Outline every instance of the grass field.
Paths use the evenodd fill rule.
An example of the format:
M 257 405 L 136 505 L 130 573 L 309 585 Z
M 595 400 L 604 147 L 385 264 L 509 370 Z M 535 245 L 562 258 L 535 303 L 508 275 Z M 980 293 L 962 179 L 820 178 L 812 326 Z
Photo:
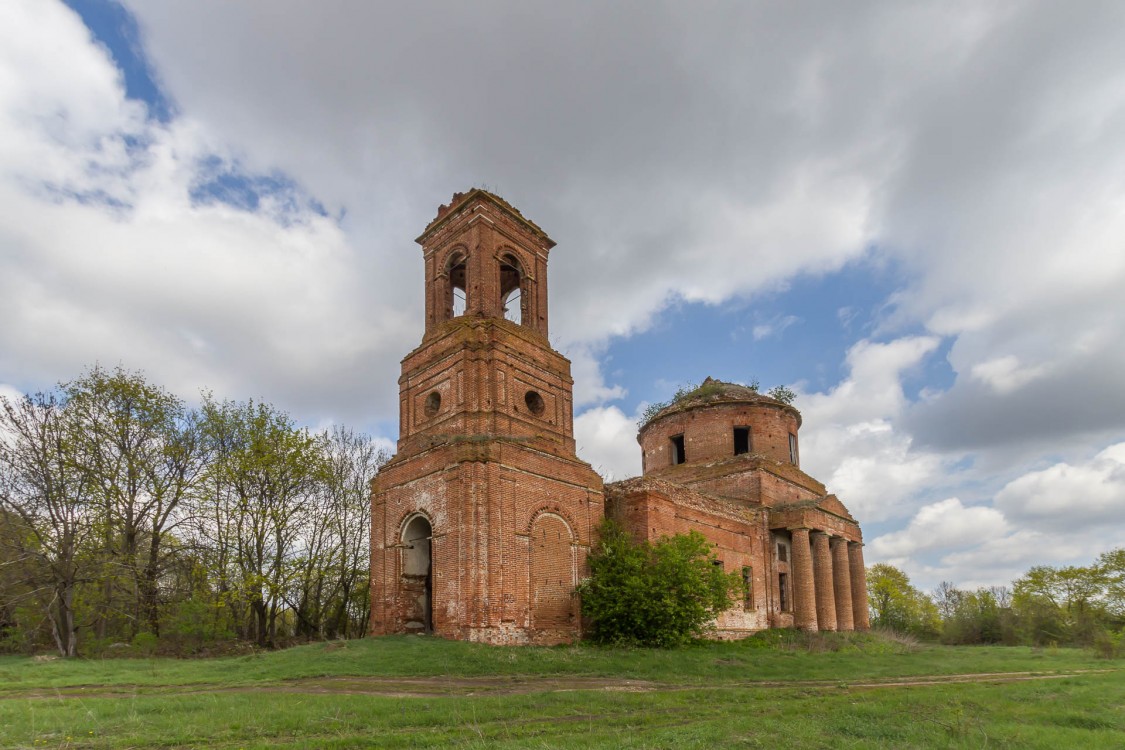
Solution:
M 20 657 L 0 657 L 0 747 L 130 748 L 157 747 L 285 748 L 430 747 L 730 748 L 973 747 L 1125 748 L 1125 664 L 1096 659 L 1086 652 L 1071 649 L 911 646 L 873 636 L 830 636 L 819 638 L 765 634 L 740 643 L 715 643 L 668 651 L 582 647 L 498 648 L 419 637 L 400 637 L 304 646 L 277 652 L 208 660 L 142 659 L 46 661 Z

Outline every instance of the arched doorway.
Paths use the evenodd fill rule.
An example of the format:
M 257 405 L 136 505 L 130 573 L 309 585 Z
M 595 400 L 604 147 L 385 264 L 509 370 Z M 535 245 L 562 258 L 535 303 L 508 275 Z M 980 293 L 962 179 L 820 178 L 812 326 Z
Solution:
M 432 612 L 432 526 L 424 516 L 418 515 L 408 521 L 403 530 L 402 543 L 402 579 L 401 583 L 405 613 L 404 624 L 407 632 L 422 632 L 429 633 L 433 631 Z

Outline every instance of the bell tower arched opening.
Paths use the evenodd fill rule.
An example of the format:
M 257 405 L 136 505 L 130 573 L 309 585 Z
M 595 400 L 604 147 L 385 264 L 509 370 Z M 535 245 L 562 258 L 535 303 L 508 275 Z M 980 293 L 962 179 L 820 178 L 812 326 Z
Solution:
M 456 252 L 451 255 L 446 268 L 447 290 L 445 303 L 446 319 L 457 317 L 464 315 L 467 309 L 467 257 L 461 252 Z
M 500 287 L 501 307 L 503 315 L 507 320 L 522 325 L 524 320 L 524 301 L 523 296 L 525 276 L 518 260 L 514 255 L 506 254 L 500 260 Z

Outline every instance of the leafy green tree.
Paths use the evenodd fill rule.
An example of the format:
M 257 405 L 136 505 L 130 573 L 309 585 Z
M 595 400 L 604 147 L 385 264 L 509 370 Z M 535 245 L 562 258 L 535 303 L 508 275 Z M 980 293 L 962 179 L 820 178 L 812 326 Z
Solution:
M 937 604 L 942 617 L 942 641 L 949 644 L 1016 643 L 1018 639 L 1011 604 L 1011 595 L 1007 587 L 997 586 L 969 591 L 954 590 L 957 594 L 951 597 L 944 588 L 939 587 Z M 949 601 L 953 602 L 952 607 L 948 606 Z
M 1049 566 L 1035 566 L 1014 583 L 1014 604 L 1028 639 L 1037 644 L 1075 642 L 1088 644 L 1101 629 L 1105 617 L 1104 594 L 1108 580 L 1104 570 L 1098 565 L 1088 567 L 1076 566 L 1055 567 Z
M 797 393 L 784 385 L 778 385 L 768 391 L 767 395 L 776 400 L 786 404 L 791 404 L 796 399 Z
M 216 519 L 221 525 L 231 524 L 226 539 L 235 548 L 229 562 L 235 565 L 239 576 L 240 592 L 249 606 L 253 637 L 262 647 L 276 645 L 278 618 L 285 606 L 284 593 L 299 570 L 293 563 L 300 553 L 300 534 L 314 508 L 308 501 L 325 475 L 323 457 L 313 436 L 295 426 L 290 416 L 263 402 L 225 402 L 218 404 L 208 399 L 203 406 L 205 430 L 212 438 L 218 454 L 210 469 L 215 475 L 214 484 L 229 491 L 231 517 Z
M 1104 587 L 1104 605 L 1108 614 L 1119 621 L 1125 620 L 1125 548 L 1118 548 L 1104 553 L 1100 555 L 1096 564 L 1100 571 Z
M 164 541 L 180 519 L 176 512 L 197 483 L 207 461 L 196 414 L 187 409 L 180 398 L 146 381 L 142 374 L 129 372 L 119 366 L 112 373 L 95 366 L 82 377 L 61 386 L 67 397 L 67 410 L 76 423 L 75 459 L 98 489 L 104 509 L 104 551 L 113 568 L 103 578 L 105 590 L 100 610 L 117 609 L 125 611 L 129 640 L 143 628 L 156 635 L 159 631 L 158 582 L 168 561 Z M 114 607 L 114 583 L 124 590 L 125 602 L 119 607 Z M 105 637 L 106 617 L 99 617 L 100 636 Z
M 705 537 L 694 531 L 662 538 L 653 544 L 647 541 L 635 542 L 619 524 L 607 519 L 600 526 L 600 541 L 588 557 L 590 576 L 578 585 L 583 614 L 590 622 L 589 637 L 596 642 L 665 647 L 683 644 L 703 635 L 716 616 L 730 607 L 733 599 L 742 592 L 741 576 L 724 572 Z
M 867 568 L 867 587 L 872 626 L 884 628 L 925 638 L 934 638 L 940 633 L 941 621 L 938 609 L 931 599 L 911 585 L 908 576 L 902 571 L 888 564 L 880 563 Z

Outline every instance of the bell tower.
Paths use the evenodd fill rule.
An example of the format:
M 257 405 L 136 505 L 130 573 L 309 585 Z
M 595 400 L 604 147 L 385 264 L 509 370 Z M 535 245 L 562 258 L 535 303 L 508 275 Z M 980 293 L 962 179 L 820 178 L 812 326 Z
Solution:
M 571 364 L 548 341 L 547 260 L 554 241 L 500 197 L 476 188 L 444 204 L 419 238 L 425 267 L 425 328 L 421 344 L 401 362 L 399 450 L 372 481 L 372 633 L 429 632 L 446 637 L 497 643 L 556 643 L 573 641 L 581 632 L 573 590 L 583 571 L 594 528 L 603 516 L 602 479 L 574 453 Z

